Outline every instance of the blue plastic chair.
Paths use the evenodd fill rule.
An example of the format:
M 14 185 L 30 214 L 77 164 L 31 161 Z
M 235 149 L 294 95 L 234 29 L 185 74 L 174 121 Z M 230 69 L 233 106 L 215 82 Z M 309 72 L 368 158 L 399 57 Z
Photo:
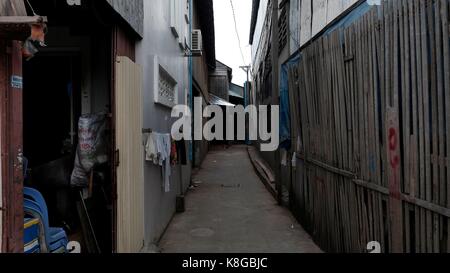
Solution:
M 68 243 L 67 236 L 63 228 L 53 228 L 49 226 L 49 222 L 48 211 L 45 201 L 41 194 L 37 191 L 33 189 L 29 188 L 24 188 L 24 195 L 25 196 L 24 203 L 24 208 L 25 212 L 30 214 L 35 217 L 40 219 L 42 224 L 44 235 L 44 239 L 47 247 L 47 251 L 52 252 L 66 252 L 66 247 Z
M 36 218 L 40 219 L 41 223 L 42 232 L 40 232 L 41 241 L 45 243 L 45 247 L 42 252 L 48 252 L 52 253 L 59 252 L 66 252 L 66 248 L 68 241 L 65 231 L 63 229 L 53 228 L 48 227 L 48 221 L 46 221 L 40 207 L 36 202 L 26 199 L 24 201 L 24 209 L 26 213 Z

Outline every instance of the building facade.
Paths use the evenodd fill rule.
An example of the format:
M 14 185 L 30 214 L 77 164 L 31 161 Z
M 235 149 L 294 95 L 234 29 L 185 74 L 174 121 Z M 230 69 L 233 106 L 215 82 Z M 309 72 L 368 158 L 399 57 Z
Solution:
M 203 106 L 201 110 L 202 114 L 205 107 L 210 104 L 210 94 L 211 88 L 209 78 L 211 72 L 215 70 L 216 66 L 215 41 L 214 14 L 212 0 L 195 0 L 191 2 L 193 7 L 192 14 L 192 30 L 200 30 L 202 35 L 203 49 L 201 56 L 194 57 L 192 60 L 192 87 L 190 99 L 191 100 L 196 97 L 198 98 L 202 98 Z M 208 152 L 209 148 L 209 143 L 205 140 L 201 141 L 197 140 L 192 142 L 191 155 L 194 169 L 200 167 Z M 207 122 L 206 118 L 203 119 L 203 125 Z M 194 111 L 200 111 L 200 109 L 194 109 Z
M 253 4 L 250 31 L 250 44 L 252 48 L 252 87 L 250 99 L 258 105 L 267 105 L 278 104 L 282 106 L 280 90 L 283 84 L 280 80 L 280 75 L 273 74 L 274 61 L 272 49 L 272 40 L 273 29 L 272 18 L 273 3 L 277 4 L 278 15 L 277 34 L 278 47 L 277 58 L 277 71 L 281 70 L 282 66 L 290 60 L 305 46 L 338 18 L 344 14 L 358 2 L 357 0 L 316 1 L 304 0 L 254 0 Z M 278 186 L 279 198 L 287 196 L 291 179 L 290 169 L 280 164 L 281 161 L 285 162 L 286 154 L 280 151 L 262 153 L 263 158 L 267 161 L 281 186 Z M 274 75 L 280 87 L 274 90 L 273 85 Z M 289 201 L 284 197 L 285 203 Z M 283 115 L 283 107 L 280 114 Z M 283 143 L 283 135 L 280 139 Z
M 190 105 L 195 96 L 202 95 L 208 104 L 209 85 L 208 74 L 215 66 L 213 5 L 211 0 L 180 1 L 176 0 L 138 1 L 107 0 L 103 1 L 11 1 L 1 0 L 0 18 L 1 54 L 7 52 L 15 61 L 0 62 L 1 124 L 0 210 L 1 252 L 23 252 L 23 186 L 39 189 L 47 201 L 51 225 L 70 227 L 69 239 L 82 241 L 83 252 L 99 253 L 152 251 L 175 212 L 178 197 L 183 196 L 190 184 L 193 163 L 200 164 L 207 152 L 207 143 L 194 144 L 189 142 L 183 143 L 187 161 L 171 164 L 169 186 L 164 189 L 165 179 L 161 167 L 146 160 L 146 143 L 149 133 L 170 134 L 174 120 L 171 116 L 172 107 L 178 104 Z M 69 184 L 79 144 L 77 125 L 81 117 L 104 116 L 107 126 L 104 140 L 106 163 L 93 168 L 88 187 L 80 191 Z M 45 38 L 46 47 L 40 48 L 33 58 L 22 60 L 21 44 L 30 34 L 30 23 L 44 17 L 48 28 Z M 191 54 L 191 29 L 201 30 L 203 49 L 201 56 Z M 43 17 L 29 16 L 34 12 Z M 55 168 L 63 171 L 54 174 Z M 14 17 L 17 22 L 7 21 Z M 57 128 L 50 124 L 61 124 Z
M 225 101 L 229 101 L 229 94 L 230 86 L 232 79 L 232 69 L 226 65 L 219 61 L 216 61 L 216 67 L 210 74 L 209 78 L 211 89 L 211 93 L 220 98 L 224 99 Z
M 145 75 L 143 83 L 143 107 L 144 111 L 143 128 L 148 129 L 155 133 L 170 134 L 173 121 L 171 117 L 172 107 L 178 104 L 189 105 L 188 98 L 190 86 L 189 75 L 189 58 L 186 56 L 190 39 L 189 24 L 190 12 L 189 1 L 175 1 L 158 0 L 156 1 L 144 1 L 144 10 L 143 39 L 137 43 L 136 49 L 137 61 L 142 67 Z M 190 163 L 185 165 L 180 164 L 172 166 L 169 191 L 165 191 L 163 187 L 163 179 L 161 167 L 150 162 L 144 162 L 144 185 L 145 243 L 146 247 L 152 249 L 152 245 L 156 245 L 176 210 L 176 197 L 185 193 L 190 183 L 191 169 Z M 170 83 L 171 88 L 165 98 L 159 98 L 160 82 Z

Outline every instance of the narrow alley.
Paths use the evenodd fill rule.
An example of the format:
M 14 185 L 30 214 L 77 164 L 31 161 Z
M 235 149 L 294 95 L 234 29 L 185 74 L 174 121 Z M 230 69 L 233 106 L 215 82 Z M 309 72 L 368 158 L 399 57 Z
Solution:
M 247 151 L 247 146 L 234 146 L 226 151 L 220 148 L 214 149 L 208 154 L 201 169 L 193 179 L 197 187 L 186 195 L 186 212 L 182 214 L 177 214 L 168 228 L 160 244 L 161 251 L 165 253 L 228 253 L 237 251 L 245 253 L 317 253 L 322 251 L 314 243 L 310 237 L 297 222 L 286 208 L 277 205 L 276 201 L 269 193 L 253 170 Z
M 0 0 L 0 253 L 55 253 L 91 254 L 150 253 L 156 256 L 185 256 L 168 265 L 194 270 L 198 267 L 180 265 L 186 257 L 225 253 L 237 260 L 240 254 L 260 253 L 271 273 L 276 261 L 270 258 L 270 253 L 384 253 L 429 254 L 450 253 L 450 0 L 109 0 L 87 1 Z M 245 257 L 237 262 L 242 269 L 249 260 Z

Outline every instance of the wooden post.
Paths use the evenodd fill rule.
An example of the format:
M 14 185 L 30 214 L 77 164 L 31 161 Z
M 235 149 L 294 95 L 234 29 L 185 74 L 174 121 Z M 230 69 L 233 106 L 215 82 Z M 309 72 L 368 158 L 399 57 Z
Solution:
M 4 71 L 0 83 L 2 89 L 0 93 L 1 97 L 1 118 L 3 131 L 2 132 L 2 160 L 3 204 L 4 221 L 2 230 L 3 234 L 2 247 L 3 251 L 11 253 L 23 253 L 23 176 L 22 155 L 23 151 L 22 144 L 22 72 L 22 54 L 19 42 L 15 41 L 8 41 L 6 44 L 6 50 L 5 61 L 0 63 Z M 12 81 L 13 77 L 15 80 L 14 85 Z
M 386 127 L 387 137 L 388 168 L 389 198 L 390 216 L 392 243 L 391 252 L 396 253 L 401 253 L 403 250 L 403 234 L 402 211 L 401 188 L 401 165 L 399 121 L 398 112 L 393 108 L 388 108 Z

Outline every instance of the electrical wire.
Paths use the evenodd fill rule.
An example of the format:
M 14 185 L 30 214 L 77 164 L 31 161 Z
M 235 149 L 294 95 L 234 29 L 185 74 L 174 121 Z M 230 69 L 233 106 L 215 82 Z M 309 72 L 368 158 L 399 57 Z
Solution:
M 235 28 L 235 30 L 237 37 L 238 40 L 240 53 L 242 58 L 243 64 L 245 66 L 247 65 L 245 59 L 241 43 L 241 41 L 237 25 L 236 15 L 233 3 L 233 0 L 230 0 L 230 2 L 232 10 L 233 17 Z
M 30 0 L 26 0 L 26 1 L 32 12 L 34 16 L 38 16 L 37 15 L 35 11 L 29 1 Z

